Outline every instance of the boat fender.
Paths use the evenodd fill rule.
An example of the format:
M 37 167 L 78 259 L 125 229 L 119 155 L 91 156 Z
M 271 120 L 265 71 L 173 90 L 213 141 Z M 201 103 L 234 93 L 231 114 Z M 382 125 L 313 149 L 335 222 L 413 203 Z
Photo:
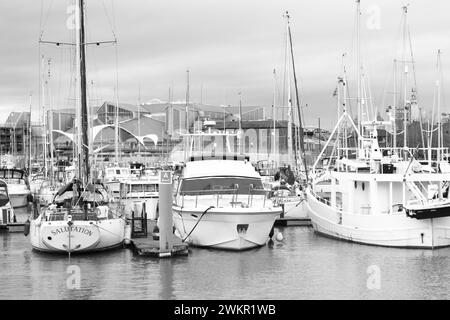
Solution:
M 153 240 L 159 240 L 159 227 L 156 225 L 155 225 L 152 232 L 153 236 Z
M 127 221 L 125 225 L 125 237 L 124 242 L 127 246 L 128 245 L 131 243 L 131 232 L 132 234 L 131 228 L 131 224 Z
M 280 232 L 278 232 L 275 237 L 277 241 L 281 242 L 281 240 L 282 242 L 284 238 L 282 233 Z
M 28 194 L 27 197 L 27 201 L 29 202 L 33 202 L 33 195 L 32 194 Z
M 24 224 L 24 235 L 27 236 L 28 236 L 28 235 L 30 231 L 30 221 L 28 218 L 27 220 Z

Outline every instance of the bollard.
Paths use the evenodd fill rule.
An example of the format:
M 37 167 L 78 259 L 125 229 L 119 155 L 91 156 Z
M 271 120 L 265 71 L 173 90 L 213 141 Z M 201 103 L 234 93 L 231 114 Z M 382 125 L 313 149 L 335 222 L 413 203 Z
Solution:
M 172 171 L 161 171 L 160 174 L 159 197 L 159 245 L 160 249 L 159 252 L 159 256 L 162 257 L 170 256 L 173 248 L 173 240 L 172 227 L 173 223 L 172 210 Z

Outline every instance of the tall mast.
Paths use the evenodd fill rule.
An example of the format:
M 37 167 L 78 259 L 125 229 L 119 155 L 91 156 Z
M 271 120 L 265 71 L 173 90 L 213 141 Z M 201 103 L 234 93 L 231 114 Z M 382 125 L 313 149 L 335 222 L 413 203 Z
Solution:
M 32 102 L 32 95 L 30 91 L 29 99 L 30 107 L 29 105 L 30 109 L 29 114 L 30 112 L 28 123 L 28 141 L 29 139 L 28 148 L 28 162 L 29 174 L 31 174 L 31 166 L 32 162 L 31 159 L 32 137 L 31 120 Z
M 407 16 L 407 6 L 402 6 L 403 12 L 403 55 L 402 53 L 404 78 L 403 85 L 404 85 L 403 114 L 403 147 L 406 148 L 407 146 L 407 117 L 408 113 L 407 108 L 407 80 L 408 66 L 406 62 L 406 50 L 407 28 L 406 20 Z M 407 156 L 407 150 L 404 154 L 405 160 Z
M 189 72 L 189 68 L 186 72 L 187 81 L 186 96 L 186 105 L 185 107 L 186 119 L 185 123 L 186 133 L 189 133 L 189 79 L 190 81 Z
M 272 153 L 273 157 L 275 157 L 275 153 L 276 133 L 276 71 L 274 68 L 273 73 L 273 95 L 272 114 L 273 124 L 272 143 Z
M 53 143 L 53 112 L 52 112 L 50 103 L 48 103 L 49 107 L 47 111 L 47 126 L 46 130 L 48 130 L 49 140 L 50 162 L 50 181 L 53 186 L 54 174 L 53 165 L 54 161 L 53 154 L 54 154 Z M 50 67 L 51 63 L 51 59 L 48 59 L 48 78 L 49 80 L 51 76 Z M 50 85 L 47 91 L 49 96 L 50 98 Z
M 442 148 L 441 137 L 441 109 L 440 105 L 441 101 L 440 102 L 441 88 L 440 78 L 441 68 L 441 56 L 440 58 L 441 52 L 439 48 L 437 55 L 437 107 L 437 123 L 438 127 L 437 129 L 438 137 L 437 162 L 441 161 L 440 156 L 441 156 L 440 151 L 441 146 Z
M 397 108 L 396 104 L 397 98 L 397 86 L 396 81 L 397 83 L 397 61 L 398 60 L 394 59 L 394 92 L 393 107 L 394 113 L 393 132 L 393 143 L 394 153 L 397 154 L 396 147 L 397 149 L 397 131 L 396 122 Z
M 141 98 L 141 87 L 139 83 L 138 103 L 138 134 L 140 138 L 141 136 L 141 129 L 140 116 Z M 138 148 L 139 160 L 141 157 L 141 145 L 142 144 L 138 143 Z
M 242 130 L 242 92 L 240 92 L 238 93 L 239 97 L 239 154 L 242 154 L 242 139 L 243 135 Z
M 356 34 L 357 34 L 356 38 L 357 53 L 356 57 L 357 63 L 357 70 L 356 68 L 357 74 L 356 73 L 357 81 L 357 99 L 358 121 L 358 127 L 360 132 L 359 145 L 359 149 L 362 150 L 362 138 L 363 134 L 362 119 L 362 96 L 361 73 L 361 49 L 360 51 L 361 44 L 361 40 L 360 19 L 361 15 L 360 0 L 357 0 L 357 5 L 356 28 Z
M 289 23 L 289 19 L 288 22 L 288 31 L 290 46 L 291 55 L 293 71 L 294 80 L 296 97 L 296 101 L 298 114 L 299 126 L 299 131 L 300 149 L 305 171 L 306 182 L 308 182 L 308 172 L 307 168 L 305 151 L 304 146 L 304 136 L 302 124 L 301 110 L 300 105 L 298 91 L 297 79 L 296 74 L 294 59 L 293 47 L 292 44 L 292 37 L 290 28 Z M 287 17 L 289 18 L 288 12 L 286 12 Z
M 86 65 L 85 42 L 85 33 L 84 10 L 84 0 L 78 0 L 79 8 L 79 19 L 80 23 L 79 28 L 79 53 L 78 60 L 79 58 L 80 86 L 81 108 L 81 134 L 82 142 L 80 158 L 81 165 L 79 167 L 79 172 L 80 180 L 84 182 L 85 184 L 89 182 L 90 178 L 89 150 L 88 131 L 88 123 L 86 81 Z
M 287 86 L 288 106 L 288 124 L 287 133 L 288 155 L 288 162 L 290 162 L 292 158 L 292 144 L 293 146 L 292 139 L 292 102 L 290 82 L 290 72 L 289 63 L 288 63 L 286 64 L 287 72 L 287 78 L 286 82 Z M 285 15 L 286 21 L 286 48 L 289 48 L 290 38 L 290 31 L 289 20 L 290 16 L 287 10 Z M 288 62 L 289 62 L 290 58 L 289 53 L 287 56 Z M 288 52 L 288 49 L 285 50 Z
M 114 90 L 116 102 L 115 115 L 114 119 L 115 119 L 114 123 L 115 135 L 115 144 L 114 142 L 115 148 L 115 162 L 118 163 L 119 161 L 119 104 L 118 93 L 118 89 L 117 84 Z
M 47 136 L 46 115 L 46 110 L 45 106 L 46 102 L 45 97 L 45 86 L 47 83 L 47 81 L 45 77 L 45 73 L 44 60 L 45 58 L 43 54 L 41 58 L 42 68 L 42 78 L 43 76 L 42 83 L 42 114 L 43 136 L 43 150 L 44 156 L 43 154 L 44 162 L 44 178 L 47 179 L 48 172 L 47 161 Z

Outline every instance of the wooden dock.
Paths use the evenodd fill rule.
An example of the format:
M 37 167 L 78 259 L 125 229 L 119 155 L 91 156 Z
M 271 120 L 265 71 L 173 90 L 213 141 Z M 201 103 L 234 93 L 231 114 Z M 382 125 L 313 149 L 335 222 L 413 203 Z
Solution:
M 182 242 L 181 239 L 173 235 L 173 247 L 171 252 L 160 251 L 159 236 L 153 234 L 154 227 L 156 226 L 156 222 L 151 220 L 147 220 L 147 230 L 149 230 L 148 235 L 144 237 L 132 237 L 131 242 L 131 246 L 136 254 L 143 256 L 147 256 L 160 258 L 178 256 L 188 256 L 188 244 Z
M 277 218 L 275 222 L 275 226 L 285 227 L 290 226 L 311 226 L 311 220 L 308 218 L 299 218 L 285 217 L 281 218 Z

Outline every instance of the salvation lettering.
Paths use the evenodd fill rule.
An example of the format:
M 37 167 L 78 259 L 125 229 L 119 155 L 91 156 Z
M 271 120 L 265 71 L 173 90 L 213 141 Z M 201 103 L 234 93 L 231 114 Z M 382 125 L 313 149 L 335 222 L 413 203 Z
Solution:
M 68 227 L 70 226 L 64 226 L 51 231 L 51 234 L 54 236 L 64 233 L 69 232 L 69 228 L 70 230 L 70 232 L 77 232 L 88 236 L 92 236 L 92 231 L 80 226 L 74 226 Z

